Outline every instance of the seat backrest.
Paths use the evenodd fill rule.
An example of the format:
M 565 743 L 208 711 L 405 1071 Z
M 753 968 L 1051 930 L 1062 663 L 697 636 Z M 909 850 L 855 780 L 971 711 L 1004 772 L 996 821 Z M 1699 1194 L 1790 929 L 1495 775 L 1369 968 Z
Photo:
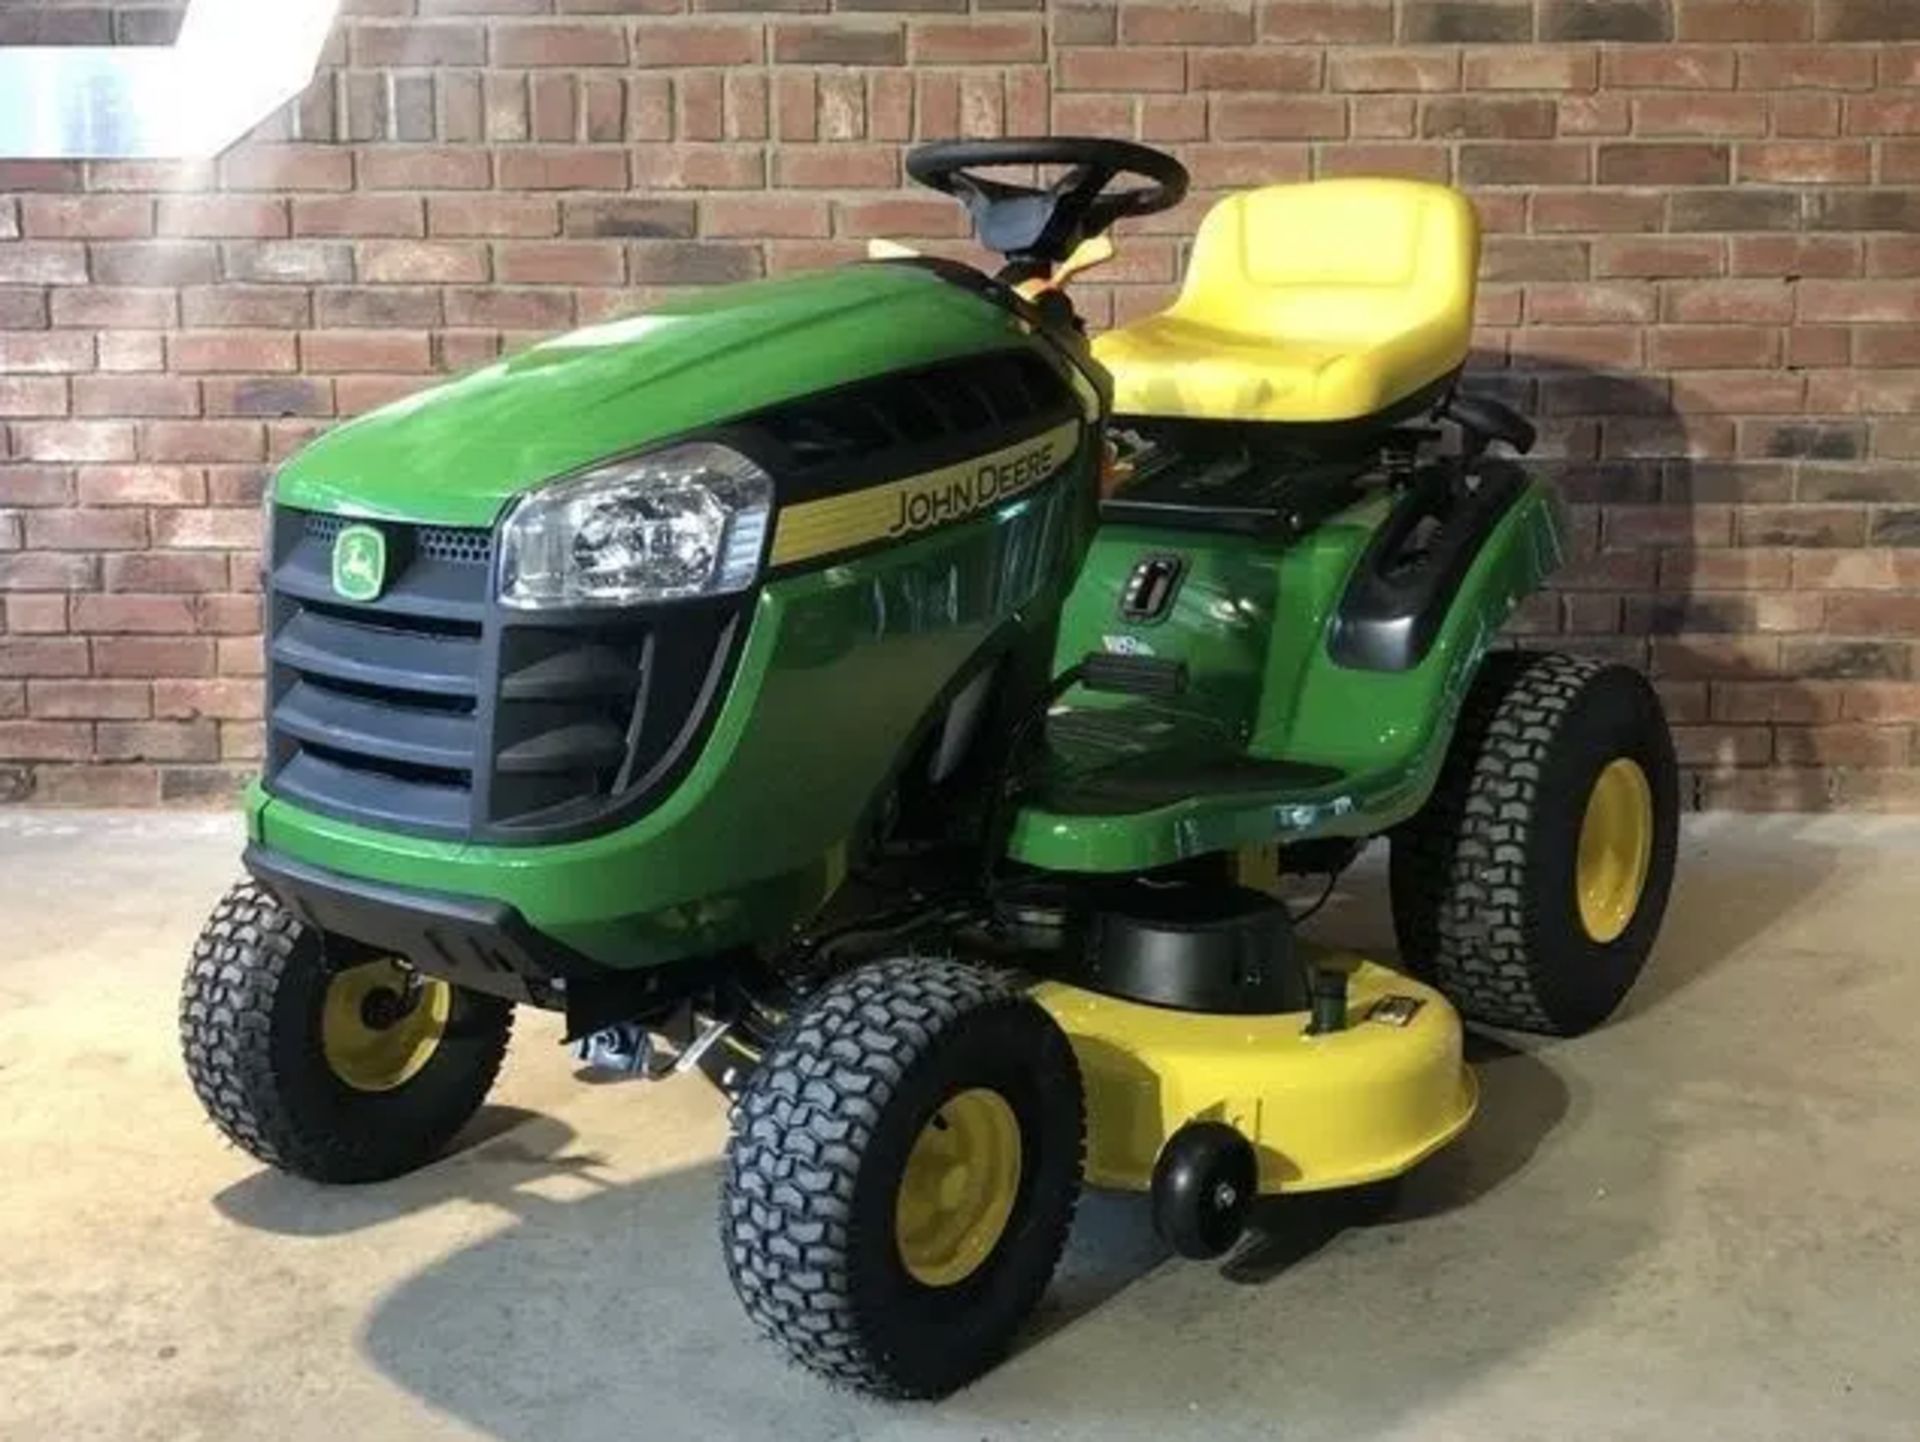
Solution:
M 1456 334 L 1462 360 L 1470 342 L 1479 249 L 1479 223 L 1470 201 L 1446 186 L 1408 180 L 1355 178 L 1266 187 L 1230 195 L 1211 207 L 1196 236 L 1183 290 L 1170 313 L 1229 330 L 1296 340 L 1381 341 L 1408 330 L 1434 325 Z

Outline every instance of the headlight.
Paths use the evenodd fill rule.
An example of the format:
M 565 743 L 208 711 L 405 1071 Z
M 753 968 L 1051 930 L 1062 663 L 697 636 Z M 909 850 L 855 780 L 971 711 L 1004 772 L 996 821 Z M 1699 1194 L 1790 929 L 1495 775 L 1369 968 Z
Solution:
M 757 577 L 772 505 L 772 479 L 749 459 L 721 445 L 695 442 L 608 465 L 528 494 L 509 514 L 502 531 L 501 600 L 517 608 L 617 605 L 741 591 Z

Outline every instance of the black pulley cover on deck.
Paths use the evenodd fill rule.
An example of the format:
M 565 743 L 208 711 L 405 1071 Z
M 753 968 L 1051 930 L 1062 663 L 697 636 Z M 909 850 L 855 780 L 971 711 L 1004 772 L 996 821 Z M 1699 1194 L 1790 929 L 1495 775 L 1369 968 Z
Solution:
M 1194 1011 L 1247 1014 L 1305 1011 L 1309 1002 L 1305 975 L 1295 956 L 1289 912 L 1278 901 L 1251 889 L 1213 884 L 1133 884 L 1117 890 L 1089 920 L 1084 960 L 1085 980 L 1090 989 L 1147 1003 Z

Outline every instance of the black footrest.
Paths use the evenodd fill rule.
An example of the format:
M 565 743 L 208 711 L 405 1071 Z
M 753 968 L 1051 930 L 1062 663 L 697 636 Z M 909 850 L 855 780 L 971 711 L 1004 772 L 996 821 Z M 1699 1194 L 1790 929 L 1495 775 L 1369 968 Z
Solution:
M 1229 754 L 1206 758 L 1182 757 L 1149 752 L 1101 767 L 1097 770 L 1043 784 L 1033 802 L 1060 815 L 1124 815 L 1157 809 L 1190 799 L 1223 793 L 1237 795 L 1295 791 L 1317 791 L 1340 780 L 1343 773 L 1331 767 Z
M 1189 679 L 1185 662 L 1146 656 L 1093 652 L 1085 657 L 1080 666 L 1080 684 L 1093 691 L 1167 699 L 1177 697 L 1185 691 Z

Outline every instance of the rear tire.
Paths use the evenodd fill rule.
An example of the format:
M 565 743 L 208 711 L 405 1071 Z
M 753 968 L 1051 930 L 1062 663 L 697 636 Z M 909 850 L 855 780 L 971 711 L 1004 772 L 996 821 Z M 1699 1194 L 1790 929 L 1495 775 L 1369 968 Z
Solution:
M 1081 1182 L 1084 1120 L 1079 1072 L 1066 1036 L 1042 1008 L 995 975 L 959 961 L 902 959 L 865 966 L 835 980 L 791 1015 L 749 1080 L 734 1111 L 720 1216 L 724 1261 L 752 1321 L 796 1361 L 833 1381 L 894 1398 L 937 1398 L 974 1379 L 994 1364 L 1044 1292 L 1065 1245 Z
M 322 934 L 306 926 L 256 882 L 236 884 L 216 907 L 194 947 L 182 993 L 179 1021 L 186 1070 L 204 1109 L 231 1141 L 277 1170 L 325 1183 L 359 1183 L 391 1178 L 434 1160 L 482 1103 L 502 1064 L 514 1014 L 511 1003 L 440 982 L 413 978 L 390 963 L 348 943 L 332 958 Z M 357 1049 L 342 1047 L 342 1027 L 353 1027 Z
M 1392 910 L 1403 959 L 1416 974 L 1434 983 L 1472 1021 L 1557 1035 L 1579 1034 L 1603 1022 L 1625 997 L 1646 962 L 1667 905 L 1677 848 L 1678 786 L 1674 749 L 1658 696 L 1639 671 L 1558 654 L 1499 653 L 1487 658 L 1463 709 L 1441 776 L 1425 807 L 1391 837 Z

